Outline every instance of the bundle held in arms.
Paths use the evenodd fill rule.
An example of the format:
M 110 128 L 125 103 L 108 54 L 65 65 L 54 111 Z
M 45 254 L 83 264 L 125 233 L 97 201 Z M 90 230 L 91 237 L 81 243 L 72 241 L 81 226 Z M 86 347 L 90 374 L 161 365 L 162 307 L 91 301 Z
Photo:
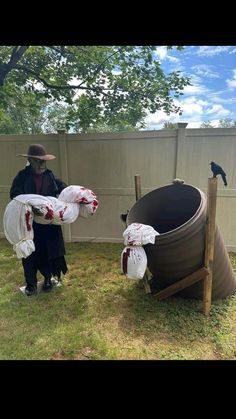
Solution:
M 98 207 L 98 201 L 96 196 L 93 191 L 82 186 L 72 185 L 64 189 L 57 198 L 48 196 L 48 197 L 35 194 L 25 194 L 19 195 L 12 200 L 6 207 L 3 218 L 4 233 L 8 241 L 12 244 L 18 258 L 27 258 L 35 249 L 33 240 L 34 236 L 33 227 L 33 221 L 42 224 L 54 224 L 59 225 L 72 223 L 80 216 L 85 218 L 95 213 Z M 40 216 L 34 214 L 33 208 L 36 212 L 41 214 Z

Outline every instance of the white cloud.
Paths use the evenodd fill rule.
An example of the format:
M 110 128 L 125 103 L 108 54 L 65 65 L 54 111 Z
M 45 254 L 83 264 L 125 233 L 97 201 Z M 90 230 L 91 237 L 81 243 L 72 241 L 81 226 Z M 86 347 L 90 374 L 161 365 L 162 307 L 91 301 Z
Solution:
M 180 106 L 183 112 L 182 117 L 185 116 L 187 117 L 188 116 L 194 115 L 199 117 L 203 114 L 204 110 L 208 105 L 208 102 L 201 99 L 196 99 L 195 95 L 191 97 L 189 97 L 177 102 L 176 100 L 176 104 L 179 106 Z
M 149 130 L 156 129 L 156 130 L 163 129 L 164 123 L 167 122 L 176 123 L 181 122 L 188 123 L 187 129 L 188 128 L 199 128 L 200 126 L 203 122 L 202 116 L 196 116 L 196 114 L 191 115 L 193 116 L 188 116 L 182 115 L 182 116 L 175 114 L 167 115 L 163 113 L 165 112 L 159 111 L 155 113 L 155 114 L 147 116 L 146 121 L 147 126 L 146 126 L 145 130 Z
M 165 46 L 160 46 L 156 48 L 155 53 L 160 60 L 164 60 L 167 56 L 168 55 L 167 52 L 167 47 Z
M 232 89 L 236 88 L 236 68 L 232 70 L 233 75 L 233 79 L 227 79 L 226 82 L 227 86 L 231 89 Z
M 184 86 L 183 93 L 187 95 L 191 94 L 207 94 L 209 91 L 209 89 L 202 85 L 201 85 L 195 84 L 197 85 L 185 86 L 185 88 Z
M 196 53 L 201 56 L 211 56 L 218 55 L 222 53 L 226 52 L 232 47 L 230 46 L 200 46 L 197 51 Z
M 154 114 L 148 114 L 145 121 L 147 125 L 147 129 L 162 129 L 165 122 L 170 122 L 175 123 L 180 122 L 184 122 L 188 123 L 188 128 L 199 128 L 205 119 L 210 120 L 211 125 L 216 126 L 219 122 L 219 120 L 228 117 L 233 114 L 229 110 L 225 109 L 221 104 L 213 104 L 206 100 L 198 99 L 194 96 L 190 96 L 181 100 L 175 100 L 174 103 L 178 106 L 180 106 L 182 111 L 182 116 L 174 113 L 167 115 L 162 110 L 158 111 Z M 215 117 L 211 121 L 211 116 Z M 205 116 L 209 115 L 208 119 Z
M 169 121 L 170 121 L 171 115 L 166 115 L 164 111 L 160 110 L 161 111 L 158 111 L 154 114 L 149 113 L 145 119 L 147 126 L 157 126 L 165 124 L 163 123 Z
M 218 95 L 222 93 L 220 92 L 216 92 L 215 94 L 211 94 L 207 97 L 212 101 L 210 102 L 216 103 L 220 103 L 229 105 L 234 104 L 236 103 L 236 97 L 226 98 L 222 98 Z M 228 92 L 227 90 L 226 92 Z
M 197 74 L 204 77 L 213 78 L 220 78 L 220 75 L 212 70 L 211 68 L 212 66 L 204 64 L 200 64 L 198 65 L 192 67 L 192 68 L 196 73 Z
M 188 97 L 180 102 L 176 100 L 175 103 L 178 106 L 180 106 L 183 112 L 182 115 L 174 114 L 176 113 L 171 113 L 170 115 L 166 115 L 164 111 L 161 110 L 156 112 L 155 114 L 148 114 L 145 121 L 147 125 L 147 129 L 159 129 L 163 128 L 164 123 L 167 122 L 177 123 L 180 122 L 186 122 L 191 123 L 195 128 L 197 124 L 199 125 L 203 122 L 202 117 L 204 114 L 204 109 L 208 104 L 208 102 L 202 100 L 198 100 L 194 97 Z
M 212 119 L 210 120 L 210 124 L 215 128 L 219 127 L 221 117 L 220 119 Z
M 187 127 L 188 128 L 200 128 L 200 125 L 204 122 L 199 120 L 197 121 L 189 121 Z
M 154 54 L 155 54 L 160 61 L 169 60 L 170 62 L 175 64 L 175 65 L 180 63 L 182 61 L 178 58 L 173 56 L 168 52 L 172 50 L 167 50 L 167 47 L 165 46 L 161 46 L 157 47 Z
M 236 80 L 226 80 L 226 82 L 229 88 L 231 89 L 235 89 L 236 87 Z
M 213 115 L 220 117 L 218 118 L 223 118 L 230 115 L 232 113 L 229 110 L 225 109 L 222 105 L 218 104 L 214 104 L 214 105 L 210 107 L 210 108 L 206 110 L 206 114 L 215 114 Z
M 148 114 L 146 119 L 147 129 L 162 129 L 165 122 L 170 122 L 175 123 L 180 122 L 184 122 L 188 123 L 188 128 L 199 128 L 204 121 L 209 121 L 213 127 L 219 126 L 219 121 L 226 118 L 236 119 L 236 112 L 234 109 L 236 102 L 236 95 L 233 94 L 236 88 L 236 66 L 232 67 L 232 56 L 229 54 L 236 54 L 236 46 L 187 46 L 185 50 L 181 53 L 179 61 L 171 60 L 169 54 L 172 52 L 163 47 L 158 47 L 156 52 L 159 59 L 165 61 L 165 65 L 176 69 L 181 66 L 184 71 L 184 75 L 189 77 L 192 85 L 186 87 L 182 90 L 183 95 L 173 102 L 180 107 L 182 111 L 182 115 L 173 114 L 167 115 L 162 111 L 159 111 L 154 114 Z M 232 76 L 230 79 L 229 73 L 225 76 L 226 72 L 232 71 Z
M 179 64 L 180 62 L 179 58 L 169 55 L 167 55 L 168 60 L 176 64 Z

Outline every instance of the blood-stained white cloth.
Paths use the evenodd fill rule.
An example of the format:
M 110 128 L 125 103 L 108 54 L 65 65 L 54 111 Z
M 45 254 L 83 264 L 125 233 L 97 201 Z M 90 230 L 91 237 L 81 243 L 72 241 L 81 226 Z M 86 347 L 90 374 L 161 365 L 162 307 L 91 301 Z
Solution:
M 159 234 L 154 228 L 149 225 L 147 225 L 139 223 L 131 223 L 126 229 L 123 234 L 124 240 L 124 245 L 133 246 L 142 246 L 148 244 L 148 243 L 153 244 L 155 243 L 155 239 L 158 234 L 159 236 Z
M 60 225 L 73 223 L 80 214 L 80 208 L 83 208 L 81 216 L 86 217 L 95 213 L 98 207 L 98 201 L 96 195 L 90 190 L 81 186 L 72 185 L 65 188 L 57 198 L 49 196 L 47 197 L 35 194 L 22 194 L 15 197 L 12 201 L 7 204 L 4 214 L 3 219 L 4 232 L 7 239 L 13 245 L 13 249 L 16 253 L 18 258 L 27 258 L 35 249 L 33 239 L 34 235 L 33 230 L 33 221 L 42 224 L 53 224 Z M 38 216 L 33 213 L 33 208 L 39 210 L 42 215 Z
M 54 197 L 49 197 L 51 196 L 46 197 L 38 195 L 32 196 L 32 194 L 26 202 L 42 213 L 42 216 L 34 215 L 34 221 L 40 224 L 54 224 L 59 225 L 72 223 L 76 220 L 79 215 L 80 210 L 80 206 L 76 203 L 64 202 Z M 19 200 L 28 195 L 18 195 L 19 196 L 15 198 Z
M 94 192 L 91 190 L 82 186 L 72 185 L 71 185 L 62 190 L 62 191 L 58 197 L 59 200 L 67 202 L 71 202 L 80 204 L 80 216 L 87 218 L 89 216 L 87 215 L 92 215 L 96 212 L 98 205 L 98 201 L 96 196 Z
M 145 251 L 142 246 L 126 246 L 121 255 L 121 268 L 122 272 L 126 275 L 127 278 L 134 279 L 139 280 L 137 279 L 142 279 L 145 273 L 147 266 L 147 257 Z
M 32 227 L 33 219 L 32 207 L 26 203 L 24 204 L 16 200 L 12 200 L 6 207 L 3 218 L 3 222 L 4 232 L 7 239 L 13 246 L 13 250 L 15 251 L 18 258 L 25 258 L 35 251 L 35 248 L 33 240 L 34 236 Z

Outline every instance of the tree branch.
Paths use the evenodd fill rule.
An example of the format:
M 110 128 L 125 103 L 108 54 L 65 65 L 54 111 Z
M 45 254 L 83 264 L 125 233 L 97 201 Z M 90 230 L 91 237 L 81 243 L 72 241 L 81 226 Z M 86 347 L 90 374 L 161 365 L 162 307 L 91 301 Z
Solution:
M 102 67 L 105 62 L 109 60 L 112 56 L 116 55 L 119 51 L 119 48 L 118 50 L 111 54 L 104 60 L 98 65 L 94 72 L 93 77 L 94 78 L 95 76 L 99 71 Z M 84 80 L 80 83 L 79 87 L 86 82 L 87 78 L 84 79 L 86 80 Z
M 14 67 L 21 58 L 25 52 L 29 47 L 30 46 L 20 46 L 18 50 L 17 48 L 19 47 L 16 47 L 13 49 L 11 57 L 9 63 L 8 62 L 7 66 L 9 70 L 9 71 Z
M 29 47 L 30 46 L 21 46 L 19 47 L 17 46 L 13 48 L 9 62 L 7 64 L 3 63 L 0 67 L 0 86 L 3 86 L 4 84 L 5 79 L 7 75 L 12 69 L 16 67 L 16 65 L 19 61 L 25 52 Z
M 64 85 L 56 85 L 48 83 L 45 79 L 41 77 L 38 73 L 31 69 L 25 66 L 20 65 L 16 65 L 15 68 L 26 72 L 27 74 L 31 74 L 32 75 L 40 82 L 46 87 L 49 89 L 62 90 L 69 90 L 73 89 L 88 90 L 103 93 L 105 96 L 106 94 L 103 90 L 105 89 L 88 87 L 84 86 L 82 87 L 79 85 L 68 85 L 70 84 Z

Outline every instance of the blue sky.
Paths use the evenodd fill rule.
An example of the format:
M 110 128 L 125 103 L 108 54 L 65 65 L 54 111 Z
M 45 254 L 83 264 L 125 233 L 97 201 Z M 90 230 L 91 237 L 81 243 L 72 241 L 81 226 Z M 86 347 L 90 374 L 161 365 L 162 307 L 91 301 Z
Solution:
M 182 115 L 172 114 L 168 116 L 163 111 L 159 111 L 154 114 L 149 114 L 146 119 L 147 129 L 162 129 L 165 122 L 188 122 L 188 128 L 198 128 L 205 121 L 210 121 L 212 126 L 217 127 L 220 119 L 231 119 L 236 121 L 236 46 L 186 46 L 182 52 L 175 49 L 167 50 L 165 46 L 158 46 L 155 53 L 165 73 L 176 70 L 180 71 L 181 75 L 190 77 L 192 86 L 187 86 L 183 91 L 184 95 L 174 102 L 183 110 Z

